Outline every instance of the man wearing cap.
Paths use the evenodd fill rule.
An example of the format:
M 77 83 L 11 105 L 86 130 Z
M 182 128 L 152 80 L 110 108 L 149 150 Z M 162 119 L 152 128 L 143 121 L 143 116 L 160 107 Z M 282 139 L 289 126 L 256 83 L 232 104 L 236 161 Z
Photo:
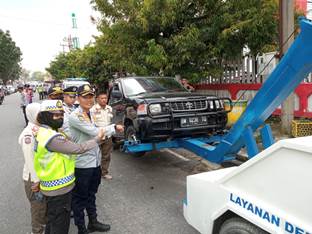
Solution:
M 77 87 L 73 86 L 70 86 L 63 90 L 63 96 L 64 100 L 63 104 L 64 112 L 64 124 L 63 122 L 62 130 L 66 136 L 70 138 L 70 134 L 68 122 L 69 115 L 76 109 L 74 105 L 75 101 L 76 101 Z
M 34 127 L 32 130 L 36 141 L 35 146 L 34 168 L 40 181 L 40 190 L 46 198 L 47 204 L 47 223 L 45 233 L 48 234 L 67 234 L 69 229 L 71 204 L 71 192 L 74 186 L 75 176 L 74 177 L 75 163 L 75 158 L 72 154 L 81 154 L 95 147 L 98 147 L 98 144 L 104 136 L 104 131 L 100 130 L 93 138 L 85 142 L 79 144 L 75 144 L 56 131 L 63 125 L 63 113 L 64 115 L 63 105 L 61 100 L 46 100 L 41 103 L 40 110 L 37 117 L 37 121 L 40 125 L 40 127 Z
M 110 230 L 110 225 L 101 223 L 97 220 L 96 203 L 96 194 L 101 181 L 101 155 L 100 148 L 96 147 L 83 154 L 77 156 L 76 161 L 75 170 L 76 184 L 73 191 L 72 208 L 74 215 L 75 224 L 78 228 L 78 233 L 83 234 L 96 231 L 104 232 Z M 73 140 L 78 143 L 91 139 L 95 136 L 101 128 L 96 127 L 90 114 L 90 110 L 94 103 L 94 90 L 88 85 L 79 86 L 77 91 L 79 106 L 75 111 L 70 114 L 69 119 L 70 133 Z M 113 124 L 108 126 L 104 127 L 106 137 L 109 137 L 117 131 L 123 132 L 123 126 Z M 86 210 L 89 218 L 88 230 L 86 229 L 84 215 L 84 210 Z
M 63 91 L 60 87 L 56 86 L 54 87 L 50 87 L 47 94 L 48 95 L 48 99 L 51 100 L 63 100 Z

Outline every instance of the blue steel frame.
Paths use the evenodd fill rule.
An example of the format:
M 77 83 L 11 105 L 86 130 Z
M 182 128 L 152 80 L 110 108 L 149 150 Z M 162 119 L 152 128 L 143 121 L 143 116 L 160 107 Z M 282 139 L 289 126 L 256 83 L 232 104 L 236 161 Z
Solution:
M 312 70 L 312 21 L 303 18 L 300 22 L 301 29 L 300 33 L 280 62 L 263 85 L 254 98 L 250 103 L 243 114 L 233 126 L 228 133 L 222 136 L 216 136 L 209 138 L 186 138 L 163 142 L 155 143 L 133 144 L 125 141 L 124 150 L 127 152 L 135 152 L 157 150 L 164 148 L 177 148 L 181 147 L 190 150 L 206 159 L 210 161 L 219 163 L 234 157 L 239 152 L 241 148 L 246 147 L 249 158 L 255 156 L 259 151 L 253 134 L 259 127 L 264 126 L 260 131 L 264 148 L 266 148 L 273 144 L 274 142 L 271 130 L 269 126 L 264 124 L 265 121 L 273 112 L 289 95 Z

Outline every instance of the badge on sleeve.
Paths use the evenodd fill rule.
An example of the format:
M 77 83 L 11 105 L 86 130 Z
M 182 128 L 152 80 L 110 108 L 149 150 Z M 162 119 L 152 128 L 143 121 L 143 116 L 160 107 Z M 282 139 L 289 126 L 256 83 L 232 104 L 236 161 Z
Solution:
M 77 114 L 78 119 L 82 122 L 84 121 L 84 118 L 82 114 Z
M 24 138 L 24 143 L 26 144 L 30 144 L 32 140 L 31 137 L 28 136 Z

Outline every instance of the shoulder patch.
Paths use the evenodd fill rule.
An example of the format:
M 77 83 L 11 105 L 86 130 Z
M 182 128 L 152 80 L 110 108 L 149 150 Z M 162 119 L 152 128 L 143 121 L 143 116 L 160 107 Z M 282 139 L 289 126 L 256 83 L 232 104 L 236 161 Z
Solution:
M 80 121 L 84 121 L 84 116 L 80 114 L 77 114 L 77 116 Z
M 24 143 L 26 144 L 30 144 L 32 141 L 31 137 L 28 136 L 24 138 Z

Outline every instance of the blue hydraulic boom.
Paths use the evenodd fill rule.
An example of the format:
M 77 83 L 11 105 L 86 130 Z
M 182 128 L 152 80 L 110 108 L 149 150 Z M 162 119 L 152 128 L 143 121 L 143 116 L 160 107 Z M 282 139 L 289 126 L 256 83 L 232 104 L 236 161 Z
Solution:
M 181 147 L 192 151 L 210 161 L 219 163 L 225 160 L 235 157 L 242 147 L 246 146 L 249 157 L 253 157 L 259 152 L 253 134 L 258 128 L 262 126 L 261 133 L 264 147 L 266 148 L 273 144 L 273 139 L 269 125 L 264 124 L 265 121 L 274 111 L 290 94 L 312 70 L 312 21 L 303 18 L 300 22 L 301 31 L 287 52 L 253 99 L 248 106 L 242 115 L 225 136 L 215 136 L 207 138 L 190 138 L 178 139 L 166 142 L 137 144 L 129 142 L 125 142 L 124 149 L 127 152 L 134 152 L 147 151 L 155 149 L 168 148 L 176 148 Z

